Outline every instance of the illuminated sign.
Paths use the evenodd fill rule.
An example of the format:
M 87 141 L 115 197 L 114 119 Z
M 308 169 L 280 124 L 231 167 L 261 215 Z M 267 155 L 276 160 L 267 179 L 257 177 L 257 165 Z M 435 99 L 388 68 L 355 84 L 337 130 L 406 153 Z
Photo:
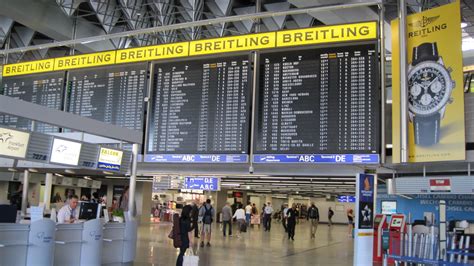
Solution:
M 354 41 L 373 39 L 377 38 L 377 25 L 373 22 L 365 22 L 363 23 L 358 23 L 342 25 L 328 26 L 310 28 L 284 31 L 277 32 L 277 47 L 285 47 L 299 45 L 319 44 L 328 43 Z
M 356 197 L 354 196 L 345 195 L 343 196 L 338 196 L 337 199 L 338 202 L 352 202 L 350 203 L 356 202 Z
M 188 50 L 189 46 L 188 42 L 183 42 L 181 43 L 177 43 L 160 45 L 135 48 L 122 50 L 118 50 L 116 54 L 116 63 L 126 63 L 147 61 L 164 59 L 169 58 L 176 58 L 190 55 Z
M 254 50 L 271 48 L 275 48 L 275 32 L 268 32 L 270 33 L 265 33 L 245 35 L 212 39 L 207 39 L 195 41 L 190 42 L 190 55 L 203 55 L 212 54 L 233 52 Z
M 368 40 L 377 38 L 377 22 L 372 22 L 367 22 L 348 24 L 317 27 L 303 29 L 242 35 L 177 43 L 149 46 L 88 54 L 63 57 L 59 58 L 5 65 L 3 69 L 3 77 L 54 71 L 116 64 L 186 57 L 191 56 L 205 55 L 247 51 L 305 45 Z
M 215 177 L 186 177 L 185 180 L 184 185 L 184 189 L 197 190 L 213 191 L 217 191 L 220 190 L 219 182 L 219 178 Z
M 122 151 L 106 148 L 101 147 L 100 150 L 98 162 L 98 168 L 106 170 L 119 171 L 120 171 L 121 162 L 122 162 L 123 151 Z
M 82 145 L 81 143 L 55 138 L 53 142 L 53 145 L 51 153 L 51 157 L 50 162 L 55 163 L 78 166 L 78 163 Z
M 20 158 L 25 158 L 26 156 L 27 148 L 29 140 L 30 134 L 23 132 L 6 128 L 0 128 L 0 156 L 6 156 Z

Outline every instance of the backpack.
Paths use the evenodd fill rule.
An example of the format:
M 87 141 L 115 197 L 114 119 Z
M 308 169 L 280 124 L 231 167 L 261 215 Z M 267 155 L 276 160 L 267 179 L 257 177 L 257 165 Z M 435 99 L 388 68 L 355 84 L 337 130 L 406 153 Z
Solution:
M 182 245 L 181 235 L 180 228 L 180 220 L 179 215 L 180 214 L 177 213 L 173 214 L 173 226 L 171 231 L 168 236 L 169 238 L 173 240 L 173 246 L 176 248 L 180 248 Z
M 319 218 L 319 214 L 317 208 L 310 208 L 309 214 L 309 218 L 313 219 L 317 219 Z
M 203 219 L 203 223 L 206 224 L 211 224 L 213 220 L 212 217 L 212 211 L 213 207 L 211 206 L 208 210 L 206 205 L 204 205 L 205 211 Z

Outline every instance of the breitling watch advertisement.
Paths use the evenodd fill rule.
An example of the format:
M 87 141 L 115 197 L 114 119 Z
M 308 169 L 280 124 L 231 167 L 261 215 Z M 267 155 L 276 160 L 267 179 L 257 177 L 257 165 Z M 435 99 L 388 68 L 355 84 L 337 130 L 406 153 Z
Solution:
M 406 44 L 408 56 L 408 112 L 409 116 L 408 135 L 409 162 L 426 162 L 456 160 L 465 160 L 465 134 L 462 51 L 460 4 L 458 1 L 422 12 L 407 16 L 407 29 Z M 392 92 L 393 162 L 400 163 L 400 89 L 398 20 L 392 21 Z

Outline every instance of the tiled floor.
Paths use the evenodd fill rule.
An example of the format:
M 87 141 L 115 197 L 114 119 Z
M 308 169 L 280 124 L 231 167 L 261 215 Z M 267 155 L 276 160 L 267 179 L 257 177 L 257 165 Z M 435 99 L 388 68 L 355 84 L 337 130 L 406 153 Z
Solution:
M 241 266 L 288 265 L 292 266 L 303 265 L 319 265 L 323 266 L 340 265 L 352 265 L 353 249 L 353 240 L 347 234 L 347 226 L 337 225 L 330 228 L 323 223 L 319 227 L 315 239 L 310 239 L 309 224 L 302 222 L 296 226 L 296 234 L 294 242 L 287 239 L 281 224 L 274 223 L 271 232 L 266 232 L 258 228 L 251 228 L 239 238 L 235 236 L 224 238 L 219 228 L 219 224 L 214 227 L 214 233 L 211 240 L 212 247 L 199 248 L 197 243 L 193 245 L 200 259 L 199 266 L 210 265 Z M 171 224 L 140 225 L 137 246 L 137 254 L 134 265 L 175 265 L 177 250 L 173 248 L 171 240 L 167 236 L 171 228 Z

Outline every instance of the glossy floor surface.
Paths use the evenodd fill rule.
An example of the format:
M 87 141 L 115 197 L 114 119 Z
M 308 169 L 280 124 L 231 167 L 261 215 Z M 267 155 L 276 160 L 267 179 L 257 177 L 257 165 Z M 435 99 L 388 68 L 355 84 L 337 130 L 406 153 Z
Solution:
M 234 265 L 257 266 L 269 265 L 273 266 L 282 265 L 289 265 L 293 266 L 302 265 L 352 265 L 353 255 L 353 239 L 348 237 L 347 226 L 339 225 L 329 227 L 325 224 L 319 225 L 315 239 L 310 238 L 310 228 L 308 222 L 302 222 L 296 226 L 296 233 L 294 242 L 288 239 L 281 224 L 274 223 L 270 232 L 266 232 L 260 227 L 251 228 L 239 238 L 235 234 L 236 225 L 234 225 L 234 236 L 224 238 L 219 224 L 214 225 L 211 246 L 202 248 L 196 243 L 201 239 L 195 239 L 194 249 L 199 258 L 199 265 L 222 265 L 229 266 Z M 171 229 L 171 224 L 149 224 L 140 226 L 137 247 L 137 254 L 134 265 L 161 265 L 168 266 L 176 264 L 177 250 L 173 248 L 172 242 L 167 236 Z

